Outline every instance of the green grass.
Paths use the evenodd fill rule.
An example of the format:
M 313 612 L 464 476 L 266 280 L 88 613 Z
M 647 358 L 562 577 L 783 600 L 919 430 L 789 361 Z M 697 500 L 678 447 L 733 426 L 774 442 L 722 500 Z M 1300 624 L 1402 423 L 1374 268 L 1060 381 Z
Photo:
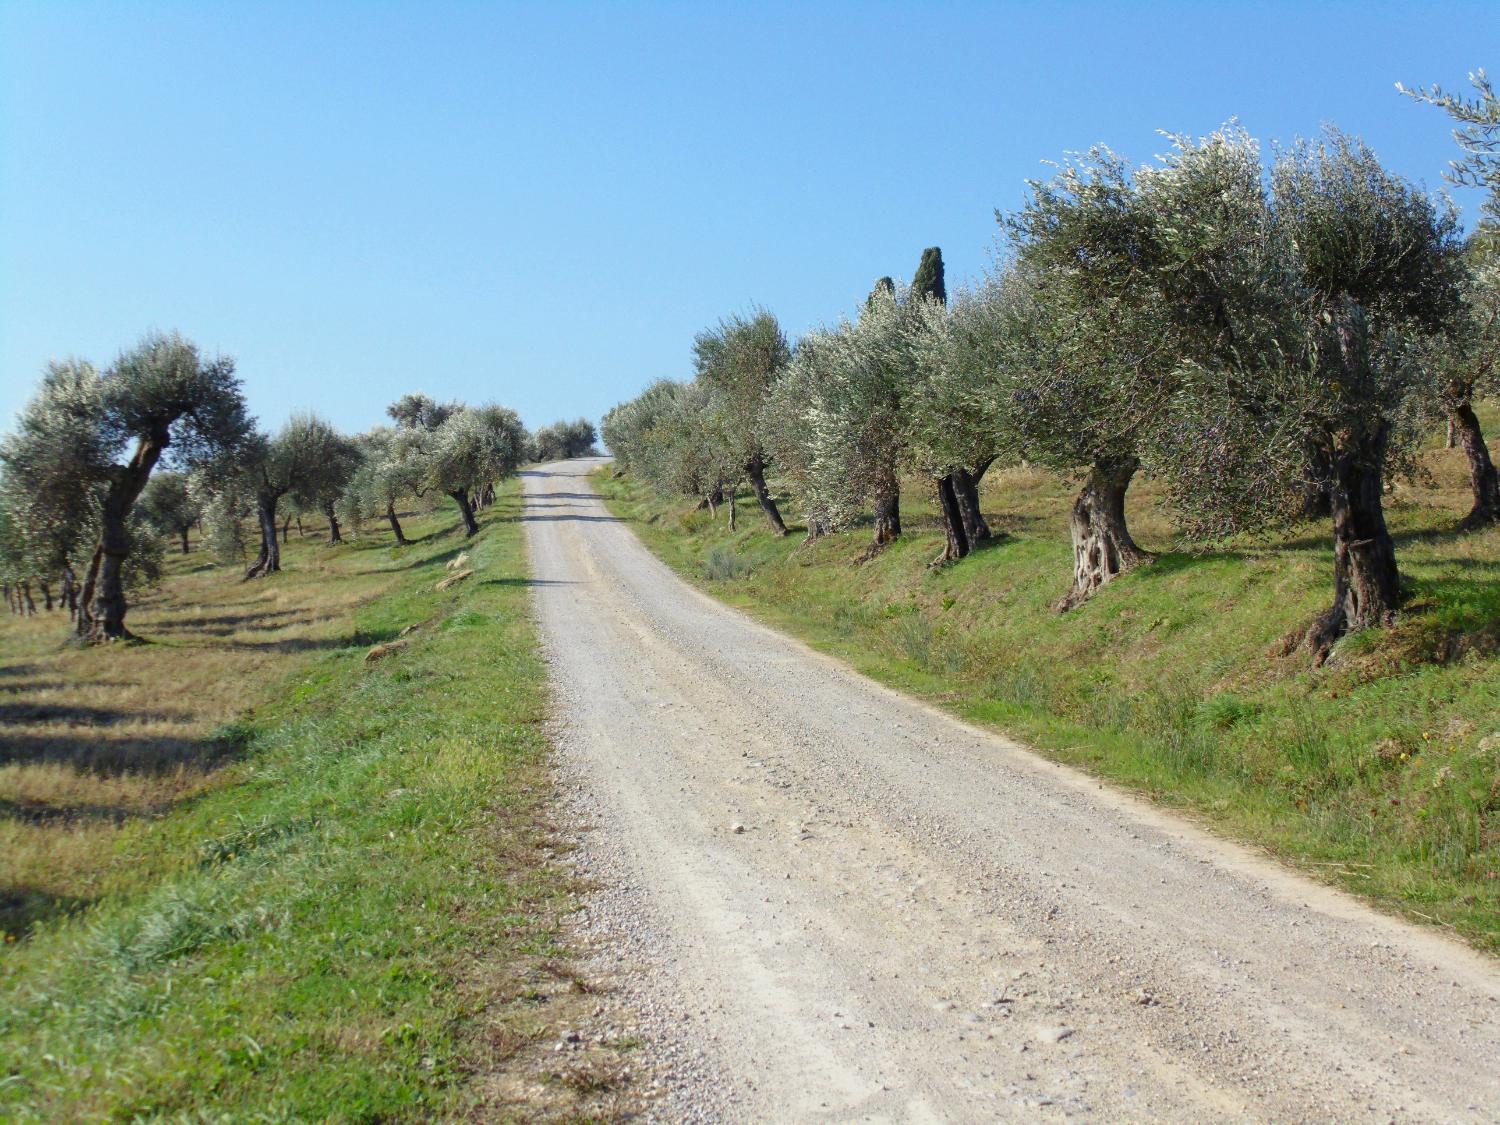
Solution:
M 225 732 L 241 752 L 205 792 L 177 802 L 165 815 L 132 819 L 115 835 L 103 891 L 84 908 L 42 921 L 0 955 L 0 1120 L 422 1121 L 471 1113 L 530 1115 L 486 1096 L 482 1079 L 543 1028 L 546 1016 L 522 999 L 527 968 L 550 955 L 569 891 L 565 877 L 538 857 L 545 842 L 545 676 L 529 615 L 516 486 L 510 485 L 476 541 L 462 544 L 449 527 L 402 551 L 370 542 L 342 549 L 345 570 L 390 578 L 382 593 L 354 607 L 347 635 L 277 664 L 280 690 Z M 444 594 L 432 591 L 443 563 L 463 545 L 472 553 L 475 577 Z M 420 622 L 405 651 L 367 665 L 365 648 Z M 110 653 L 116 676 L 127 675 L 133 649 Z
M 1431 484 L 1399 489 L 1390 502 L 1400 561 L 1411 588 L 1410 610 L 1396 629 L 1347 637 L 1324 668 L 1313 669 L 1305 652 L 1280 655 L 1280 638 L 1311 621 L 1331 597 L 1332 558 L 1325 528 L 1307 527 L 1285 542 L 1245 542 L 1204 555 L 1174 551 L 1171 530 L 1148 481 L 1133 490 L 1131 520 L 1143 545 L 1164 552 L 1156 562 L 1112 583 L 1089 603 L 1061 616 L 1050 608 L 1068 585 L 1072 562 L 1066 528 L 1069 484 L 1041 472 L 991 473 L 983 500 L 1001 539 L 953 567 L 927 569 L 943 543 L 929 504 L 915 485 L 904 496 L 905 537 L 863 565 L 868 528 L 809 544 L 770 536 L 751 505 L 743 505 L 739 531 L 605 470 L 596 479 L 611 508 L 685 578 L 889 684 L 937 702 L 968 719 L 1013 733 L 1048 755 L 1128 786 L 1409 916 L 1452 927 L 1482 948 L 1500 952 L 1500 616 L 1500 531 L 1456 536 L 1450 529 L 1467 506 L 1458 452 L 1430 452 Z

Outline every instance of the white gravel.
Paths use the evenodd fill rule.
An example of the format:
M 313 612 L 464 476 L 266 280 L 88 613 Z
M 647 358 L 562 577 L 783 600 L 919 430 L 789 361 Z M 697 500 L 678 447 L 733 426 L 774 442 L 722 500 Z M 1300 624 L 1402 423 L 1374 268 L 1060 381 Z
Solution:
M 679 581 L 605 510 L 585 476 L 598 462 L 576 460 L 527 473 L 527 525 L 538 614 L 554 682 L 565 788 L 582 837 L 578 865 L 598 883 L 581 922 L 640 1014 L 640 1082 L 661 1084 L 654 1117 L 675 1121 L 969 1121 L 1045 1117 L 1093 1120 L 1500 1121 L 1500 967 L 1443 936 L 1398 922 L 1131 797 L 887 689 L 711 600 Z

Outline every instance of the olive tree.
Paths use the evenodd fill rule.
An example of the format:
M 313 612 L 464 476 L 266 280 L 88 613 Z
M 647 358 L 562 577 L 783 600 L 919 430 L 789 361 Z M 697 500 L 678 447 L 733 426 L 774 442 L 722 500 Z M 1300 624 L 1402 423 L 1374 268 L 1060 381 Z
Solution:
M 1408 89 L 1398 82 L 1397 90 L 1413 99 L 1443 108 L 1454 122 L 1453 138 L 1464 154 L 1461 159 L 1451 162 L 1447 177 L 1453 183 L 1485 189 L 1488 195 L 1484 205 L 1485 215 L 1491 222 L 1500 223 L 1500 99 L 1485 71 L 1480 69 L 1468 75 L 1476 95 L 1467 97 L 1449 92 L 1436 85 L 1423 89 Z M 1487 233 L 1493 238 L 1493 229 Z
M 433 440 L 426 460 L 425 477 L 431 485 L 454 499 L 459 508 L 467 536 L 478 534 L 473 497 L 498 480 L 512 475 L 525 458 L 526 434 L 518 416 L 511 410 L 493 404 L 477 407 L 460 407 L 449 415 L 432 433 Z
M 697 378 L 713 391 L 719 415 L 718 428 L 726 441 L 725 458 L 744 474 L 773 533 L 784 536 L 788 531 L 765 480 L 768 455 L 761 428 L 762 410 L 772 387 L 790 359 L 790 347 L 774 315 L 764 310 L 757 310 L 747 317 L 736 314 L 721 320 L 717 326 L 699 333 L 694 342 L 694 364 Z
M 143 516 L 147 524 L 160 535 L 176 537 L 179 541 L 182 554 L 189 554 L 189 531 L 199 520 L 202 514 L 198 498 L 191 491 L 188 473 L 173 471 L 165 471 L 155 474 L 142 495 L 140 503 Z
M 614 408 L 603 418 L 603 434 L 621 469 L 636 475 L 664 495 L 696 496 L 700 506 L 714 510 L 723 500 L 725 488 L 737 485 L 742 469 L 725 434 L 720 395 L 704 381 L 677 382 L 661 379 L 630 401 Z
M 842 479 L 819 463 L 819 453 L 826 445 L 815 436 L 825 416 L 817 407 L 827 394 L 827 385 L 835 377 L 836 365 L 824 352 L 838 346 L 835 332 L 824 330 L 809 333 L 798 342 L 786 367 L 768 394 L 761 411 L 760 427 L 769 453 L 799 501 L 807 525 L 806 542 L 833 532 L 841 517 L 855 505 L 846 497 Z
M 634 398 L 611 409 L 601 420 L 601 433 L 620 470 L 645 475 L 651 441 L 650 436 L 657 422 L 674 401 L 681 385 L 670 380 L 657 380 Z
M 408 544 L 396 510 L 396 504 L 408 497 L 420 497 L 426 490 L 424 475 L 425 431 L 417 432 L 378 426 L 352 439 L 360 456 L 357 465 L 340 496 L 336 509 L 347 523 L 358 529 L 367 513 L 384 516 L 399 546 Z
M 1128 163 L 1106 148 L 1098 147 L 1064 166 L 1051 181 L 1032 181 L 1024 209 L 1003 220 L 1014 256 L 1011 298 L 1000 309 L 996 324 L 1007 355 L 998 392 L 1023 456 L 1059 471 L 1083 473 L 1083 483 L 1069 515 L 1074 559 L 1073 586 L 1057 605 L 1063 611 L 1087 599 L 1109 580 L 1152 558 L 1133 539 L 1126 519 L 1125 496 L 1142 463 L 1147 430 L 1169 405 L 1176 352 L 1168 321 L 1145 272 L 1151 248 L 1147 218 L 1139 206 Z
M 337 509 L 338 501 L 360 467 L 363 452 L 353 439 L 328 429 L 319 435 L 320 457 L 307 468 L 292 488 L 291 497 L 301 510 L 319 512 L 328 523 L 330 544 L 343 542 Z
M 1500 253 L 1487 253 L 1478 242 L 1471 244 L 1472 261 L 1463 278 L 1460 301 L 1453 331 L 1433 340 L 1425 356 L 1435 376 L 1451 433 L 1464 451 L 1469 469 L 1473 505 L 1459 526 L 1466 531 L 1500 522 L 1500 480 L 1472 402 L 1478 396 L 1500 392 Z
M 261 538 L 259 553 L 245 573 L 246 579 L 262 577 L 280 571 L 280 549 L 277 537 L 277 510 L 281 499 L 296 490 L 320 491 L 319 479 L 329 464 L 344 456 L 345 440 L 325 421 L 312 414 L 293 415 L 275 436 L 258 435 L 249 446 L 245 464 L 250 489 L 254 492 L 256 516 Z
M 13 453 L 18 472 L 31 476 L 33 488 L 70 497 L 68 511 L 86 514 L 97 535 L 79 597 L 78 632 L 91 641 L 129 638 L 125 590 L 132 552 L 144 542 L 131 521 L 137 502 L 162 458 L 184 467 L 234 454 L 251 428 L 231 359 L 202 360 L 195 346 L 176 335 L 152 335 L 121 355 L 101 377 L 77 364 L 67 378 L 47 378 L 26 413 L 37 425 L 31 426 L 25 417 Z M 67 445 L 45 453 L 37 447 L 51 440 L 44 435 L 65 432 Z M 69 420 L 60 430 L 44 417 L 61 411 Z
M 529 459 L 534 462 L 543 462 L 561 460 L 593 455 L 597 434 L 594 425 L 584 417 L 570 421 L 559 421 L 551 425 L 539 428 L 530 438 L 528 449 Z
M 978 482 L 998 458 L 1013 456 L 1014 438 L 1008 427 L 1004 381 L 1007 351 L 1005 303 L 1014 284 L 1003 272 L 976 289 L 958 291 L 950 307 L 927 301 L 920 311 L 926 322 L 916 339 L 918 377 L 912 389 L 907 417 L 908 437 L 914 460 L 936 478 L 945 531 L 945 546 L 935 565 L 961 559 L 993 535 L 979 508 Z
M 1413 349 L 1414 342 L 1444 330 L 1454 318 L 1458 295 L 1457 216 L 1381 166 L 1374 154 L 1359 141 L 1331 130 L 1322 142 L 1300 144 L 1283 154 L 1273 169 L 1273 205 L 1299 284 L 1299 303 L 1310 347 L 1302 362 L 1282 366 L 1281 407 L 1296 409 L 1327 466 L 1334 527 L 1335 602 L 1308 634 L 1309 647 L 1319 654 L 1346 632 L 1389 622 L 1400 604 L 1400 579 L 1381 501 L 1389 465 L 1414 447 L 1422 432 L 1420 417 L 1434 387 Z
M 1190 529 L 1217 535 L 1256 526 L 1288 510 L 1299 485 L 1310 478 L 1327 495 L 1333 522 L 1334 600 L 1303 637 L 1318 661 L 1344 633 L 1391 622 L 1401 603 L 1401 580 L 1382 502 L 1388 476 L 1408 465 L 1443 389 L 1424 358 L 1459 324 L 1461 267 L 1456 216 L 1389 171 L 1362 142 L 1330 128 L 1320 141 L 1298 143 L 1276 156 L 1266 188 L 1252 140 L 1226 132 L 1197 145 L 1179 141 L 1177 158 L 1145 181 L 1144 204 L 1159 220 L 1152 271 L 1176 318 L 1183 359 L 1170 424 L 1159 431 L 1170 496 Z
M 111 444 L 103 426 L 103 381 L 91 363 L 71 360 L 48 364 L 38 391 L 19 416 L 17 431 L 0 441 L 0 504 L 8 517 L 7 549 L 9 584 L 25 596 L 35 581 L 49 601 L 47 583 L 55 576 L 60 582 L 62 600 L 74 611 L 80 594 L 77 570 L 87 566 L 100 532 L 100 502 L 111 459 Z
M 1475 504 L 1461 526 L 1469 529 L 1500 520 L 1500 497 L 1493 463 L 1472 403 L 1475 388 L 1493 389 L 1497 347 L 1495 317 L 1497 279 L 1500 275 L 1500 99 L 1483 68 L 1469 75 L 1476 94 L 1469 98 L 1436 87 L 1411 90 L 1397 82 L 1397 89 L 1413 99 L 1443 108 L 1454 122 L 1453 137 L 1464 156 L 1450 164 L 1446 177 L 1452 183 L 1486 190 L 1481 220 L 1470 242 L 1470 258 L 1475 271 L 1466 286 L 1460 320 L 1451 348 L 1437 358 L 1445 384 L 1444 401 L 1448 414 L 1450 444 L 1461 444 L 1469 462 Z
M 917 360 L 916 336 L 927 321 L 917 310 L 931 297 L 921 296 L 904 300 L 884 281 L 873 290 L 855 321 L 844 320 L 835 328 L 814 333 L 800 342 L 787 376 L 771 395 L 770 406 L 780 415 L 767 425 L 776 435 L 772 445 L 807 475 L 807 508 L 832 529 L 848 526 L 868 504 L 875 511 L 872 550 L 878 550 L 900 536 L 900 475 L 909 463 L 905 418 Z

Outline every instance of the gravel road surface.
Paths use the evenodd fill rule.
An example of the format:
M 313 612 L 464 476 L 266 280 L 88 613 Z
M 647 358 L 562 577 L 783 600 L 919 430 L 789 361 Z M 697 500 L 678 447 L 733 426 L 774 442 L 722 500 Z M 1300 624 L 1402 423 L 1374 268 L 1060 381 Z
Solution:
M 617 979 L 642 1019 L 642 1075 L 658 1075 L 657 1118 L 718 1121 L 1249 1120 L 1500 1121 L 1500 970 L 1495 962 L 1437 934 L 1396 921 L 1133 798 L 879 685 L 689 588 L 658 562 L 595 496 L 588 459 L 535 469 L 524 482 L 536 606 L 552 671 L 565 786 L 582 831 L 579 865 L 598 882 L 581 923 L 618 962 Z

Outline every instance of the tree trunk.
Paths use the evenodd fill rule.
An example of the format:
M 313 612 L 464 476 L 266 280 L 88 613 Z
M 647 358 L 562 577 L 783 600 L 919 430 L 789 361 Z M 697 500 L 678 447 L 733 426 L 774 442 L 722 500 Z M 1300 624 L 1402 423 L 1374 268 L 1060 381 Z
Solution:
M 1463 448 L 1469 464 L 1473 501 L 1472 509 L 1460 524 L 1461 529 L 1469 530 L 1500 522 L 1500 481 L 1478 420 L 1470 403 L 1464 402 L 1449 412 L 1449 435 L 1456 434 Z
M 758 456 L 745 463 L 745 472 L 757 501 L 773 532 L 778 536 L 785 536 L 788 532 L 782 517 L 774 500 L 771 496 L 764 477 L 764 461 Z
M 736 503 L 737 495 L 737 485 L 730 489 L 727 500 L 728 510 L 728 524 L 729 530 L 733 531 L 737 530 L 737 507 Z
M 61 578 L 62 588 L 61 599 L 68 609 L 71 617 L 76 617 L 77 610 L 78 596 L 76 577 L 70 565 L 65 565 L 62 570 Z
M 329 524 L 329 544 L 335 544 L 343 542 L 340 527 L 336 515 L 334 504 L 330 501 L 325 501 L 322 507 L 323 513 Z
M 874 547 L 878 549 L 896 540 L 901 534 L 899 482 L 893 471 L 886 470 L 877 485 L 874 498 Z
M 954 489 L 970 551 L 976 549 L 979 544 L 992 538 L 992 533 L 982 514 L 978 489 L 979 482 L 993 461 L 993 457 L 984 460 L 973 472 L 961 468 L 954 473 Z
M 478 533 L 479 528 L 475 519 L 473 507 L 466 489 L 450 490 L 449 494 L 459 506 L 465 528 L 466 537 L 472 537 Z
M 495 502 L 496 495 L 493 481 L 489 482 L 486 487 L 482 496 L 482 500 L 483 506 L 487 508 Z
M 124 626 L 127 607 L 123 586 L 123 564 L 129 553 L 128 516 L 149 480 L 150 474 L 170 440 L 170 432 L 164 427 L 148 436 L 140 438 L 129 463 L 115 470 L 101 507 L 101 536 L 96 558 L 97 565 L 91 577 L 88 638 L 92 641 L 128 639 L 132 636 Z
M 396 514 L 393 502 L 388 504 L 386 511 L 387 518 L 398 545 L 407 545 L 408 541 L 405 537 L 403 531 Z
M 806 518 L 806 534 L 803 543 L 809 543 L 831 534 L 831 528 L 827 520 L 809 513 Z
M 1130 457 L 1094 463 L 1072 510 L 1070 520 L 1074 559 L 1074 579 L 1072 590 L 1055 605 L 1059 613 L 1074 607 L 1092 596 L 1098 589 L 1118 575 L 1151 560 L 1152 556 L 1133 542 L 1126 521 L 1124 503 L 1127 490 L 1139 465 L 1138 458 Z
M 246 572 L 245 579 L 259 578 L 280 571 L 280 562 L 276 510 L 280 495 L 267 492 L 257 496 L 257 517 L 261 535 L 261 545 L 256 560 Z
M 937 478 L 934 482 L 945 535 L 945 546 L 943 551 L 930 565 L 935 567 L 961 559 L 969 553 L 970 547 L 958 498 L 956 494 L 954 473 Z
M 123 564 L 128 554 L 129 542 L 125 516 L 128 510 L 106 500 L 102 513 L 102 535 L 91 615 L 90 640 L 97 641 L 129 639 L 131 635 L 124 626 L 127 604 L 123 589 Z
M 1309 629 L 1304 640 L 1318 665 L 1324 662 L 1333 643 L 1349 632 L 1393 623 L 1400 601 L 1400 580 L 1393 543 L 1384 518 L 1382 494 L 1387 430 L 1382 426 L 1363 447 L 1337 451 L 1332 458 L 1333 479 L 1330 494 L 1333 517 L 1335 560 L 1335 602 Z
M 49 582 L 42 581 L 39 583 L 43 596 L 45 610 L 50 613 L 54 608 L 52 595 Z
M 709 510 L 712 518 L 716 518 L 717 507 L 723 503 L 722 482 L 703 495 L 696 510 Z
M 289 529 L 293 521 L 293 516 L 289 515 L 282 524 L 281 533 L 281 540 L 283 544 L 289 543 Z
M 1450 412 L 1447 422 L 1444 448 L 1449 449 L 1457 448 L 1458 443 L 1458 428 L 1455 421 L 1454 413 Z
M 36 612 L 36 606 L 31 592 L 29 580 L 23 580 L 20 585 L 24 600 L 26 616 L 35 616 Z
M 76 623 L 77 635 L 82 638 L 88 638 L 92 634 L 94 618 L 93 611 L 95 591 L 97 587 L 97 579 L 101 564 L 102 548 L 96 548 L 80 591 Z

